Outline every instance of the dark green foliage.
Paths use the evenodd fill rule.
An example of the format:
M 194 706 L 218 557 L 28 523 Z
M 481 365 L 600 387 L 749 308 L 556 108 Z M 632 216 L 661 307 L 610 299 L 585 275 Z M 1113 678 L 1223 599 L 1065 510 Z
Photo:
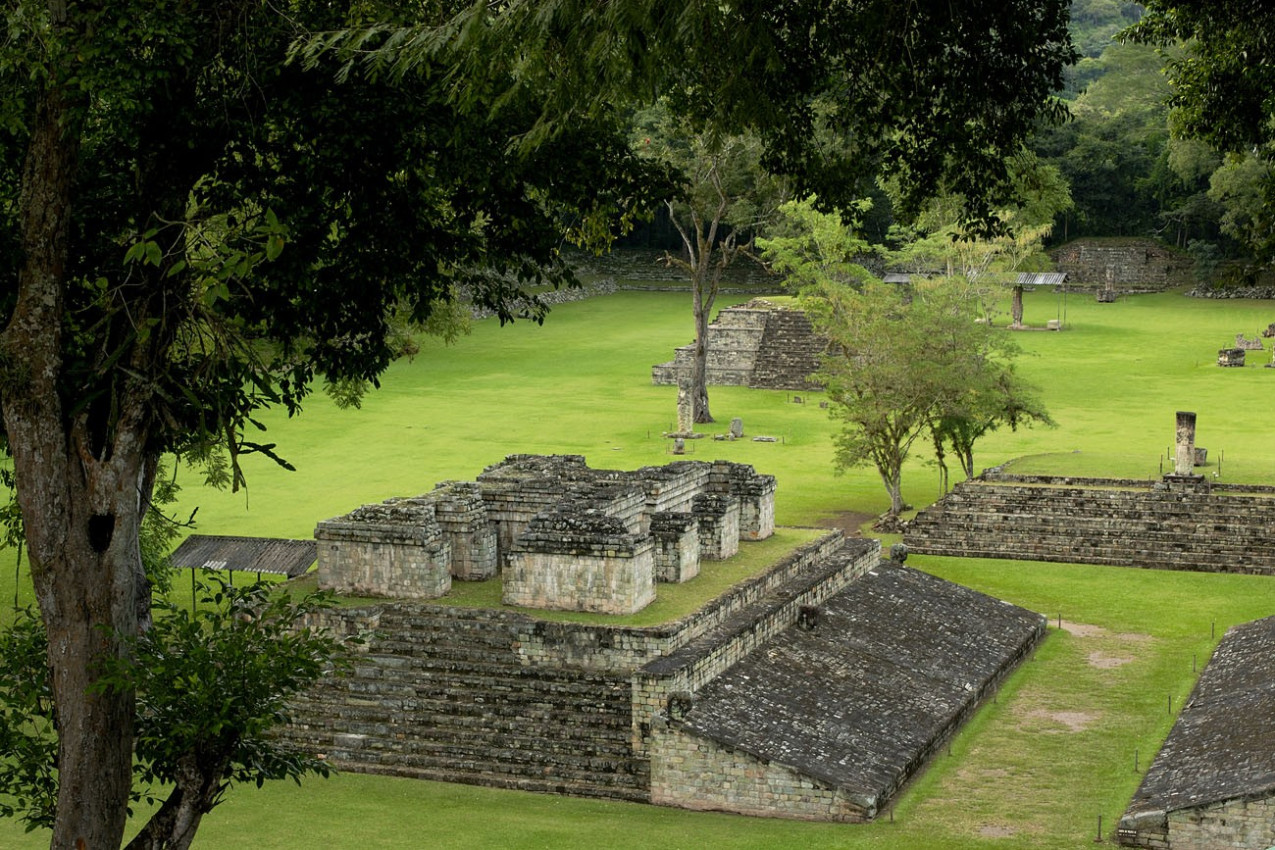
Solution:
M 1254 156 L 1269 166 L 1275 163 L 1275 56 L 1275 10 L 1263 0 L 1238 0 L 1229 3 L 1216 0 L 1149 0 L 1145 18 L 1125 34 L 1130 39 L 1165 46 L 1181 41 L 1187 44 L 1181 52 L 1169 55 L 1168 64 L 1174 132 L 1188 138 L 1200 139 L 1223 153 Z M 1259 221 L 1245 239 L 1261 258 L 1275 257 L 1275 175 L 1270 168 L 1259 181 L 1262 200 Z
M 1042 115 L 1056 120 L 1064 113 L 1049 96 L 1061 87 L 1063 69 L 1075 56 L 1067 31 L 1068 3 L 1062 0 L 1001 2 L 930 0 L 901 4 L 886 0 L 773 2 L 750 0 L 728 4 L 698 0 L 673 5 L 655 0 L 597 4 L 588 0 L 549 0 L 543 3 L 475 4 L 446 29 L 380 27 L 325 35 L 302 51 L 311 62 L 333 49 L 343 54 L 354 69 L 368 46 L 384 46 L 367 60 L 375 71 L 406 80 L 446 56 L 465 70 L 456 79 L 461 102 L 502 89 L 502 98 L 517 100 L 523 91 L 552 92 L 528 141 L 543 138 L 613 102 L 668 95 L 674 112 L 722 134 L 754 129 L 765 143 L 764 165 L 773 172 L 792 175 L 801 194 L 814 191 L 829 205 L 850 202 L 882 164 L 901 177 L 906 213 L 938 187 L 968 195 L 975 220 L 989 224 L 992 208 L 1008 192 L 1003 157 L 1015 150 Z M 850 144 L 828 148 L 821 127 Z
M 165 604 L 157 611 L 152 629 L 128 641 L 130 652 L 107 663 L 97 688 L 133 689 L 138 694 L 134 799 L 161 804 L 143 835 L 164 835 L 170 813 L 185 805 L 196 818 L 216 806 L 232 783 L 290 778 L 298 781 L 306 773 L 329 774 L 325 762 L 282 745 L 268 733 L 288 717 L 288 700 L 342 660 L 345 643 L 306 624 L 306 617 L 329 606 L 331 599 L 318 593 L 295 600 L 264 583 L 235 589 L 221 584 L 204 588 L 196 611 Z M 55 714 L 46 663 L 47 641 L 42 623 L 31 611 L 24 611 L 0 636 L 0 759 L 8 768 L 0 773 L 0 816 L 20 817 L 31 829 L 53 825 L 57 787 Z

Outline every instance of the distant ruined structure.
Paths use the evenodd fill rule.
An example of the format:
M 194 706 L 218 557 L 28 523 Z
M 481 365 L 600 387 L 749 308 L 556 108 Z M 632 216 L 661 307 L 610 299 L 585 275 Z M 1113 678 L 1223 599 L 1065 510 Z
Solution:
M 579 456 L 512 455 L 468 483 L 445 482 L 426 495 L 363 507 L 317 526 L 321 586 L 384 599 L 323 612 L 319 625 L 372 635 L 347 673 L 330 676 L 294 702 L 294 721 L 281 736 L 347 770 L 799 819 L 862 821 L 875 819 L 1046 633 L 1044 617 L 905 567 L 902 546 L 883 563 L 879 543 L 828 532 L 680 619 L 650 627 L 558 622 L 537 615 L 536 608 L 630 613 L 649 603 L 657 582 L 694 581 L 706 561 L 729 558 L 746 542 L 773 535 L 775 479 L 742 464 L 682 462 L 630 471 L 590 470 Z M 501 581 L 504 608 L 471 608 L 430 602 L 456 579 Z
M 809 378 L 819 367 L 818 358 L 824 347 L 824 342 L 816 336 L 804 311 L 780 306 L 760 297 L 738 306 L 722 309 L 708 330 L 708 384 L 713 385 L 738 386 L 768 389 L 809 390 L 819 386 Z M 677 385 L 679 375 L 690 373 L 694 342 L 676 349 L 675 360 L 652 366 L 652 382 L 657 385 Z
M 1096 239 L 1080 238 L 1067 243 L 1048 252 L 1059 272 L 1067 273 L 1069 288 L 1127 293 L 1159 291 L 1190 282 L 1191 260 L 1151 239 Z

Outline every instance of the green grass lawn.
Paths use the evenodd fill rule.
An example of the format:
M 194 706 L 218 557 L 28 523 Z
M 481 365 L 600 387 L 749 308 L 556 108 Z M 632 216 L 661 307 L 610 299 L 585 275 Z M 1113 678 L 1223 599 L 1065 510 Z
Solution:
M 937 848 L 1092 847 L 1099 815 L 1108 836 L 1139 780 L 1134 757 L 1143 771 L 1226 626 L 1275 613 L 1275 581 L 1258 577 L 1187 574 L 1086 566 L 914 557 L 914 565 L 1050 616 L 1048 640 L 899 801 L 891 818 L 864 827 L 785 822 L 356 775 L 233 791 L 227 804 L 206 819 L 197 848 L 296 847 L 299 841 L 329 847 Z M 555 308 L 544 327 L 477 322 L 472 335 L 447 348 L 429 340 L 416 360 L 395 365 L 359 411 L 339 411 L 320 396 L 296 419 L 267 415 L 269 437 L 298 468 L 293 474 L 250 458 L 246 495 L 205 491 L 185 472 L 181 516 L 196 508 L 200 532 L 308 537 L 317 522 L 368 502 L 427 491 L 443 479 L 467 479 L 513 452 L 580 453 L 595 467 L 631 468 L 673 460 L 662 434 L 674 421 L 676 388 L 651 386 L 649 369 L 693 337 L 687 293 L 622 293 Z M 1098 305 L 1091 296 L 1068 295 L 1065 332 L 1020 332 L 1021 372 L 1037 384 L 1059 427 L 994 434 L 979 448 L 978 465 L 1055 474 L 1153 477 L 1173 439 L 1175 410 L 1199 413 L 1197 443 L 1211 450 L 1208 471 L 1225 481 L 1275 483 L 1275 370 L 1261 367 L 1271 356 L 1252 351 L 1245 369 L 1220 369 L 1216 350 L 1275 321 L 1273 302 L 1193 300 L 1168 292 Z M 723 388 L 710 392 L 719 425 L 700 430 L 724 433 L 731 417 L 741 416 L 747 434 L 779 436 L 779 443 L 692 441 L 689 458 L 747 462 L 779 479 L 776 519 L 784 525 L 813 525 L 841 513 L 879 514 L 888 502 L 876 474 L 864 468 L 837 477 L 831 470 L 830 423 L 815 393 L 794 404 L 790 393 Z M 920 446 L 903 479 L 907 500 L 921 507 L 940 496 L 938 473 Z M 1040 326 L 1064 313 L 1062 297 L 1041 291 L 1026 294 L 1026 322 Z M 47 846 L 47 837 L 0 822 L 0 847 Z M 0 567 L 0 619 L 6 615 L 15 590 L 13 560 Z M 16 584 L 20 600 L 30 599 L 25 575 Z

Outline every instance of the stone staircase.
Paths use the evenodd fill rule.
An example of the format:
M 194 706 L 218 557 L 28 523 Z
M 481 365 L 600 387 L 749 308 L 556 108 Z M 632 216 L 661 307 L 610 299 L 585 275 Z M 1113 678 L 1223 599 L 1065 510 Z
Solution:
M 519 624 L 506 618 L 440 617 L 393 605 L 383 608 L 370 651 L 358 658 L 349 674 L 330 679 L 294 703 L 294 716 L 302 720 L 282 733 L 300 746 L 321 751 L 340 769 L 566 794 L 638 800 L 646 799 L 650 773 L 646 763 L 634 757 L 630 744 L 630 685 L 626 672 L 616 675 L 577 669 L 527 666 L 518 654 Z
M 815 335 L 809 320 L 803 311 L 782 309 L 770 311 L 756 357 L 749 386 L 756 388 L 775 389 L 818 389 L 818 385 L 809 378 L 819 366 L 818 357 L 824 346 L 823 341 Z
M 1186 492 L 1153 488 L 1149 482 L 1126 482 L 1120 486 L 1089 486 L 1080 478 L 1071 485 L 978 480 L 959 484 L 953 491 L 914 519 L 904 538 L 911 551 L 920 554 L 1017 559 L 1234 573 L 1275 574 L 1275 495 L 1260 488 L 1229 487 L 1208 492 Z

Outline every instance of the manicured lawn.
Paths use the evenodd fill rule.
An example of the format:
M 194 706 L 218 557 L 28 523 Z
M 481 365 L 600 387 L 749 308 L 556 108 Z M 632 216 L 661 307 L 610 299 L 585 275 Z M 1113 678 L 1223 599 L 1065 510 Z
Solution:
M 1050 616 L 1051 636 L 918 782 L 905 791 L 891 819 L 864 826 L 793 823 L 355 775 L 232 792 L 229 802 L 207 819 L 196 847 L 457 847 L 918 848 L 1092 847 L 1100 814 L 1108 837 L 1134 788 L 1156 749 L 1216 641 L 1231 624 L 1275 613 L 1275 581 L 1259 577 L 1186 574 L 1085 566 L 914 557 L 914 565 Z M 309 537 L 316 522 L 374 500 L 424 492 L 443 479 L 471 479 L 486 466 L 513 452 L 580 453 L 598 467 L 633 468 L 672 460 L 661 434 L 674 420 L 675 389 L 650 385 L 650 368 L 692 337 L 685 293 L 623 293 L 555 308 L 544 327 L 478 322 L 473 334 L 449 349 L 429 341 L 416 361 L 396 365 L 359 411 L 340 412 L 320 397 L 296 420 L 267 415 L 271 438 L 299 469 L 293 474 L 253 461 L 247 494 L 210 493 L 186 475 L 182 517 L 197 506 L 200 532 Z M 1059 427 L 992 435 L 978 453 L 980 467 L 1016 461 L 1015 471 L 1154 477 L 1173 438 L 1175 410 L 1199 413 L 1198 444 L 1210 449 L 1209 473 L 1228 481 L 1275 483 L 1275 369 L 1262 368 L 1270 353 L 1249 352 L 1250 367 L 1227 370 L 1215 366 L 1216 350 L 1275 321 L 1275 302 L 1189 300 L 1173 293 L 1122 299 L 1108 306 L 1074 293 L 1066 299 L 1067 331 L 1021 333 L 1021 371 L 1037 383 Z M 887 504 L 880 483 L 869 469 L 835 477 L 830 468 L 830 424 L 814 393 L 793 404 L 788 393 L 722 388 L 710 393 L 721 433 L 739 415 L 748 435 L 775 435 L 778 443 L 693 441 L 691 459 L 729 458 L 778 476 L 777 519 L 784 525 L 811 525 L 841 512 L 879 514 Z M 920 445 L 905 474 L 905 497 L 920 507 L 938 497 L 938 474 Z M 1038 291 L 1026 295 L 1026 322 L 1038 325 L 1063 314 L 1062 298 Z M 48 838 L 0 821 L 0 847 L 40 847 Z M 13 561 L 0 568 L 0 618 L 5 617 L 14 593 Z M 30 598 L 24 575 L 19 596 Z

